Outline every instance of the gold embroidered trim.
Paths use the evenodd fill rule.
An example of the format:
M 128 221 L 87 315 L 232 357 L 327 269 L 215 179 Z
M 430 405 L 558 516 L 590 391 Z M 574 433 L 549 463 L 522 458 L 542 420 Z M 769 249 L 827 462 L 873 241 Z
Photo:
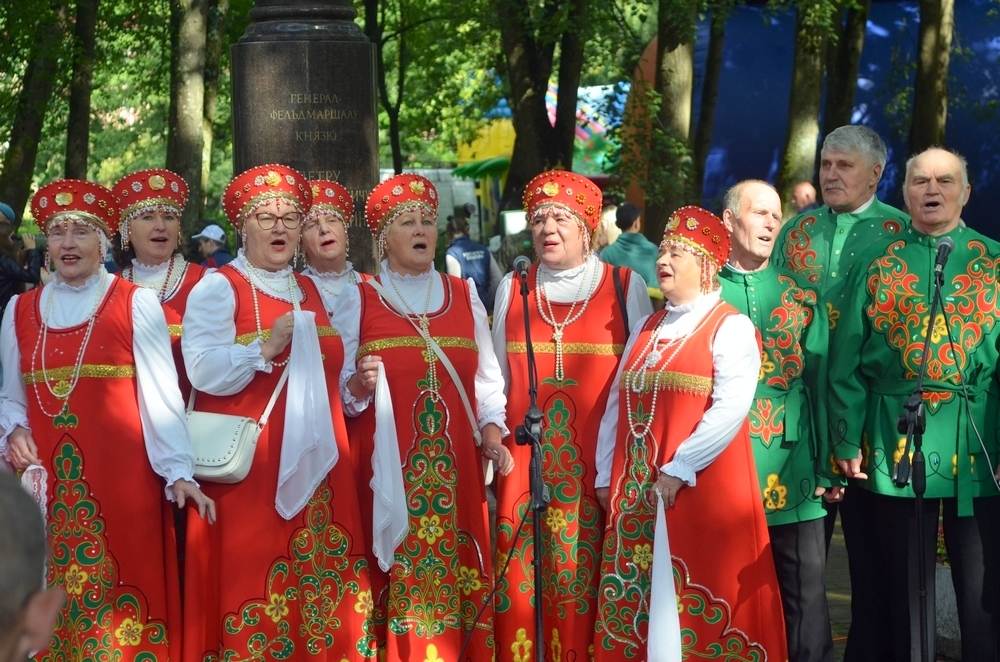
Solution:
M 625 344 L 565 343 L 561 344 L 563 354 L 609 356 L 621 356 L 624 351 Z M 532 345 L 535 353 L 544 354 L 555 354 L 555 343 L 549 342 L 533 342 Z M 519 341 L 507 341 L 507 353 L 527 353 L 526 343 Z
M 357 355 L 362 356 L 374 353 L 387 349 L 406 347 L 426 349 L 423 339 L 413 336 L 387 338 L 369 342 L 358 348 Z M 473 339 L 461 337 L 434 337 L 435 341 L 443 348 L 460 348 L 478 352 L 479 348 Z
M 238 335 L 235 339 L 235 344 L 247 346 L 259 337 L 255 330 L 254 332 Z M 317 337 L 336 337 L 340 335 L 333 327 L 327 326 L 317 326 Z M 261 332 L 261 341 L 266 342 L 271 336 L 271 329 L 263 329 Z
M 178 337 L 182 336 L 183 324 L 168 324 L 167 326 L 168 332 L 171 337 Z
M 705 396 L 711 395 L 714 385 L 714 378 L 669 371 L 664 371 L 660 376 L 658 386 L 659 390 L 667 390 Z M 634 387 L 638 381 L 643 391 L 645 393 L 651 392 L 657 373 L 643 370 L 640 376 L 634 371 L 623 371 L 619 383 L 619 390 Z
M 135 365 L 117 365 L 85 364 L 80 367 L 80 378 L 135 378 Z M 45 383 L 47 375 L 48 382 L 71 379 L 74 373 L 74 366 L 66 366 L 45 371 L 43 376 L 43 371 L 39 370 L 21 374 L 22 382 L 26 385 Z

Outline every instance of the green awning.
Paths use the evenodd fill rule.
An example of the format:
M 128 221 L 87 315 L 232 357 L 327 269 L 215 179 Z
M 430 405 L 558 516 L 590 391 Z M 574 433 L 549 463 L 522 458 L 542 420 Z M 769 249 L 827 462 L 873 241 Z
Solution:
M 510 167 L 510 159 L 507 157 L 499 156 L 491 158 L 467 163 L 456 168 L 451 172 L 455 176 L 468 179 L 481 179 L 490 176 L 500 176 Z

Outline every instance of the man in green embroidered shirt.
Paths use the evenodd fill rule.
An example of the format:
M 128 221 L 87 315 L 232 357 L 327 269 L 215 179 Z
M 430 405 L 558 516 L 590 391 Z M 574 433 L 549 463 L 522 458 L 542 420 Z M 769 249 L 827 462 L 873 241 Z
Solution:
M 722 298 L 750 318 L 761 334 L 763 351 L 760 376 L 749 418 L 750 434 L 784 611 L 789 662 L 833 662 L 833 646 L 825 584 L 826 560 L 823 495 L 839 501 L 844 480 L 834 475 L 827 459 L 825 396 L 829 326 L 826 311 L 815 289 L 804 276 L 774 265 L 770 258 L 781 221 L 781 200 L 773 187 L 762 181 L 751 180 L 738 183 L 727 192 L 722 220 L 731 234 L 732 251 L 720 275 Z
M 874 245 L 860 263 L 844 289 L 845 302 L 831 351 L 829 419 L 836 460 L 848 477 L 862 481 L 863 488 L 873 494 L 881 555 L 867 560 L 885 577 L 893 659 L 907 659 L 919 651 L 919 605 L 917 597 L 917 544 L 924 545 L 929 607 L 929 659 L 934 659 L 935 545 L 939 512 L 943 507 L 944 532 L 957 597 L 963 660 L 996 660 L 1000 590 L 997 579 L 1000 568 L 1000 498 L 994 478 L 998 446 L 997 405 L 1000 346 L 1000 288 L 998 284 L 1000 244 L 961 224 L 961 212 L 971 192 L 964 159 L 944 149 L 930 149 L 907 161 L 904 198 L 913 217 L 911 227 Z M 923 512 L 924 540 L 915 541 L 914 490 L 893 485 L 893 471 L 904 452 L 905 436 L 897 432 L 897 417 L 915 386 L 927 333 L 931 336 L 923 398 L 927 420 L 923 441 L 927 480 Z M 955 243 L 943 273 L 943 309 L 929 320 L 938 244 L 946 236 Z
M 894 235 L 907 226 L 909 218 L 905 213 L 878 200 L 876 191 L 886 164 L 887 152 L 885 144 L 875 132 L 865 126 L 842 126 L 825 136 L 821 153 L 819 180 L 823 205 L 819 209 L 798 215 L 786 223 L 779 234 L 773 258 L 777 264 L 805 276 L 817 289 L 826 308 L 832 334 L 836 332 L 840 311 L 838 294 L 859 257 L 870 245 L 881 237 Z M 852 591 L 852 618 L 845 658 L 848 662 L 884 659 L 879 647 L 885 645 L 883 634 L 889 625 L 878 622 L 876 616 L 884 611 L 875 607 L 885 596 L 877 590 L 879 576 L 866 560 L 878 551 L 875 536 L 874 509 L 866 492 L 851 486 L 840 504 L 829 504 L 826 534 L 828 547 L 839 508 L 849 560 Z

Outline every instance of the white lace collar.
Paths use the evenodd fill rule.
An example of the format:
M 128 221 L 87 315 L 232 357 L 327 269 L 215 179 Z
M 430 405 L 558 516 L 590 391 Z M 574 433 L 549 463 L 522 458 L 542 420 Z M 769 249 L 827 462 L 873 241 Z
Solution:
M 301 273 L 323 279 L 337 279 L 346 277 L 354 270 L 353 265 L 350 261 L 347 261 L 344 270 L 337 272 L 321 272 L 311 266 L 307 266 Z
M 694 301 L 676 306 L 671 305 L 668 300 L 666 307 L 670 316 L 680 316 L 690 312 L 703 312 L 717 304 L 721 297 L 721 290 L 715 290 L 715 291 L 699 295 Z
M 134 273 L 141 275 L 142 278 L 147 279 L 161 276 L 166 273 L 173 260 L 173 255 L 165 261 L 159 264 L 150 266 L 142 263 L 135 258 L 132 259 L 132 268 Z
M 414 275 L 404 274 L 400 274 L 389 269 L 388 260 L 383 260 L 381 264 L 381 270 L 382 274 L 391 274 L 392 278 L 398 282 L 426 282 L 432 275 L 436 273 L 431 264 L 427 271 Z
M 542 270 L 547 280 L 571 279 L 575 277 L 583 274 L 591 267 L 599 262 L 595 255 L 591 254 L 582 264 L 572 268 L 557 270 L 551 268 L 543 263 L 539 262 L 539 270 Z
M 102 282 L 107 273 L 105 268 L 102 263 L 93 275 L 86 280 L 85 283 L 79 286 L 74 286 L 64 282 L 57 271 L 50 285 L 54 291 L 58 292 L 81 293 L 85 292 L 96 286 Z

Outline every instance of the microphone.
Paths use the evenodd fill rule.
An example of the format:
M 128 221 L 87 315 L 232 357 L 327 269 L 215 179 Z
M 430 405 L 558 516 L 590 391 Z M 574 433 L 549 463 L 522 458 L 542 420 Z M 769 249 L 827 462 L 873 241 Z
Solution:
M 955 241 L 949 237 L 943 237 L 938 241 L 937 248 L 937 252 L 935 266 L 934 270 L 935 276 L 941 276 L 950 254 L 955 248 Z
M 515 258 L 513 265 L 513 271 L 517 273 L 522 280 L 526 280 L 528 276 L 528 272 L 531 262 L 526 256 L 520 255 Z

